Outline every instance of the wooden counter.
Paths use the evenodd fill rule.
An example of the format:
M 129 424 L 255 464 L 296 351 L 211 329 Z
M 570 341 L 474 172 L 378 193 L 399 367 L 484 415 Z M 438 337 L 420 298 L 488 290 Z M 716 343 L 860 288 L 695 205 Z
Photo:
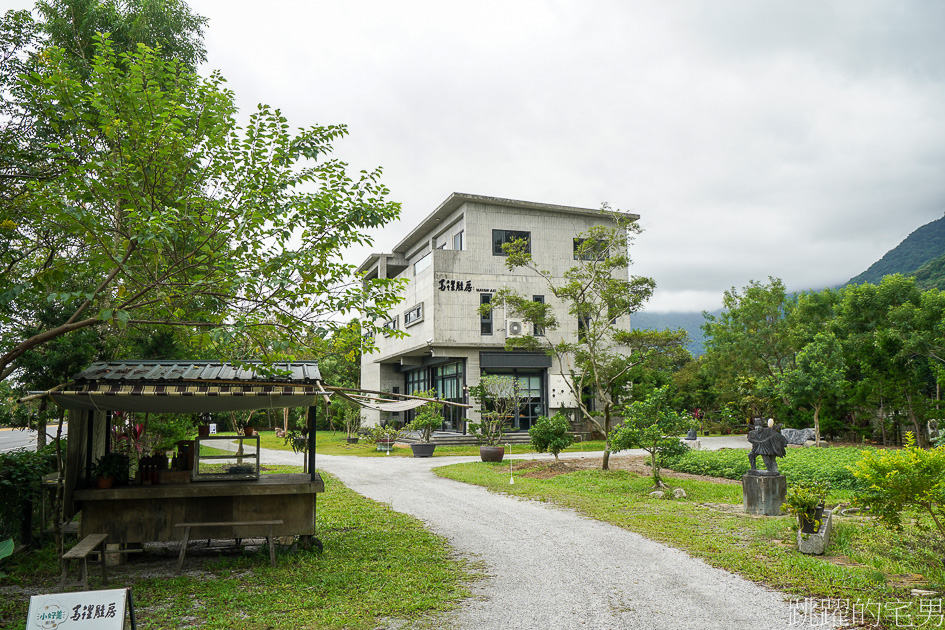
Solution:
M 319 475 L 313 482 L 309 474 L 266 474 L 257 480 L 215 481 L 114 487 L 106 490 L 91 488 L 75 491 L 74 498 L 82 507 L 80 536 L 96 533 L 108 533 L 110 543 L 136 543 L 181 540 L 184 532 L 174 524 L 182 522 L 210 522 L 282 519 L 284 524 L 273 529 L 276 536 L 315 536 L 316 494 L 324 491 L 324 485 Z M 241 533 L 240 528 L 201 529 L 200 536 L 210 538 L 257 537 L 258 529 Z

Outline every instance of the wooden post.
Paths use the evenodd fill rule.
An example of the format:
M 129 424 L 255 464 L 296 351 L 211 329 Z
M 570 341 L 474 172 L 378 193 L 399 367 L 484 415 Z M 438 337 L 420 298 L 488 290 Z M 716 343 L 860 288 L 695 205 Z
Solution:
M 315 461 L 316 435 L 317 413 L 317 396 L 314 404 L 309 407 L 308 420 L 308 465 L 312 482 L 316 480 Z

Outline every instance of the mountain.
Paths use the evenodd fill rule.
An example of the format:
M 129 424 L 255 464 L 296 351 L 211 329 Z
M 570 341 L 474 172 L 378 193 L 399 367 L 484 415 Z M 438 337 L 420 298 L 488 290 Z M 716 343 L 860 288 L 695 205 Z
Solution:
M 945 216 L 916 229 L 896 247 L 889 251 L 879 260 L 862 273 L 845 284 L 879 283 L 884 275 L 899 273 L 906 275 L 915 275 L 918 280 L 920 271 L 924 280 L 919 280 L 930 284 L 922 288 L 940 287 L 945 278 L 945 260 L 941 260 L 945 253 Z
M 944 254 L 926 263 L 921 267 L 910 275 L 915 276 L 917 285 L 921 290 L 926 290 L 934 288 L 945 291 L 945 254 Z
M 659 330 L 683 328 L 689 333 L 690 341 L 686 347 L 695 358 L 704 352 L 704 339 L 701 327 L 705 320 L 701 312 L 673 312 L 657 313 L 639 312 L 631 315 L 631 323 L 634 329 L 653 330 Z M 712 313 L 716 316 L 721 310 Z

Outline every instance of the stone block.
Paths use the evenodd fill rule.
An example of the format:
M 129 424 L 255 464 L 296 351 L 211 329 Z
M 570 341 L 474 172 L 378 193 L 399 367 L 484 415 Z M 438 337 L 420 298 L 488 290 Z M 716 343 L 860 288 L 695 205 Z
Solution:
M 753 474 L 749 472 L 742 476 L 743 494 L 743 506 L 746 513 L 759 515 L 776 516 L 780 514 L 780 509 L 786 497 L 786 477 L 782 475 Z
M 801 553 L 812 555 L 823 555 L 829 543 L 829 539 L 832 525 L 832 511 L 824 510 L 820 528 L 817 533 L 809 534 L 797 531 L 798 548 Z

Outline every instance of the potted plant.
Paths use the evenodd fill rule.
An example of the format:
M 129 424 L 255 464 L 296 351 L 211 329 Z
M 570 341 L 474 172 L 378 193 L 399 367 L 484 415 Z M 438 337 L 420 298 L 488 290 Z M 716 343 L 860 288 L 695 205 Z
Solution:
M 369 440 L 377 446 L 376 451 L 391 452 L 394 444 L 401 436 L 401 431 L 391 423 L 385 425 L 374 427 L 369 433 Z
M 112 452 L 103 455 L 97 459 L 92 468 L 91 475 L 96 478 L 97 486 L 101 489 L 106 489 L 111 487 L 116 484 L 121 485 L 128 482 L 129 474 L 129 458 L 126 454 Z
M 439 401 L 430 401 L 418 408 L 415 413 L 414 419 L 407 425 L 408 429 L 419 434 L 420 442 L 410 444 L 414 457 L 432 457 L 436 444 L 432 443 L 432 431 L 441 428 L 443 421 L 442 411 L 443 403 Z M 414 392 L 414 395 L 429 398 L 435 398 L 436 390 L 432 389 L 424 392 Z
M 479 384 L 469 389 L 472 395 L 480 405 L 480 422 L 469 422 L 469 428 L 480 442 L 480 456 L 483 462 L 501 462 L 504 457 L 505 448 L 500 445 L 504 432 L 505 423 L 517 415 L 521 402 L 521 385 L 517 378 L 508 376 L 486 375 L 481 378 Z
M 830 484 L 825 481 L 802 481 L 791 485 L 786 494 L 786 499 L 781 508 L 798 519 L 799 528 L 802 533 L 813 534 L 820 530 L 826 499 L 830 489 Z
M 357 443 L 359 439 L 358 432 L 361 428 L 363 420 L 359 409 L 352 407 L 345 407 L 342 412 L 342 419 L 344 424 L 346 435 L 346 443 L 353 444 Z

